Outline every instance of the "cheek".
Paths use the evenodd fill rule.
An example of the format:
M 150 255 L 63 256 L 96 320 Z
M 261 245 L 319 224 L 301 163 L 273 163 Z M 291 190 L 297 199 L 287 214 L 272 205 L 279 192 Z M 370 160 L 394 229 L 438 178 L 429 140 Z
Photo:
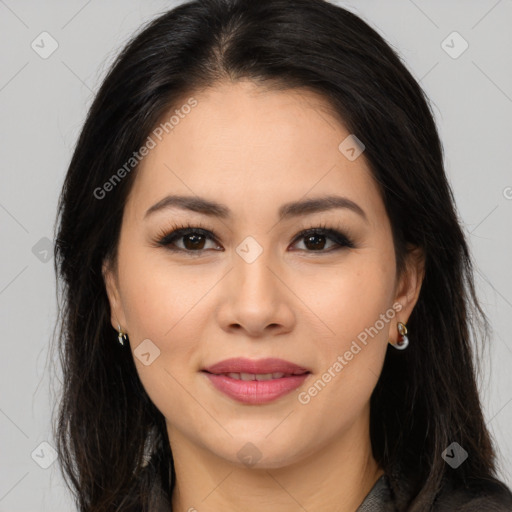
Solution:
M 188 315 L 208 289 L 209 279 L 204 271 L 201 275 L 200 266 L 189 266 L 185 269 L 177 262 L 172 262 L 171 256 L 166 253 L 166 248 L 148 248 L 141 239 L 135 244 L 126 244 L 120 251 L 119 267 L 123 305 L 129 326 L 133 329 L 157 333 L 156 337 L 160 339 L 166 336 L 166 332 L 170 337 L 177 326 L 181 328 L 187 324 Z M 136 239 L 138 233 L 134 233 L 133 238 Z
M 352 409 L 356 411 L 370 396 L 380 374 L 387 348 L 390 323 L 396 314 L 393 308 L 394 276 L 388 264 L 384 264 L 381 253 L 371 251 L 352 257 L 351 261 L 335 270 L 330 269 L 323 280 L 317 277 L 314 292 L 310 287 L 308 292 L 311 300 L 307 301 L 319 319 L 315 322 L 318 326 L 317 336 L 313 337 L 322 365 L 319 369 L 319 382 L 311 392 L 311 402 L 317 402 L 314 407 L 325 408 L 342 406 L 347 412 Z M 312 398 L 318 394 L 324 397 L 319 400 Z M 297 293 L 307 293 L 305 289 Z
M 373 287 L 363 288 L 354 286 L 354 297 L 345 296 L 337 302 L 335 308 L 331 302 L 323 318 L 334 334 L 317 338 L 316 343 L 316 353 L 321 354 L 318 371 L 307 387 L 297 397 L 298 402 L 310 420 L 304 420 L 316 422 L 321 418 L 331 418 L 328 422 L 323 421 L 324 435 L 335 435 L 338 430 L 349 426 L 359 417 L 369 401 L 382 369 L 388 345 L 389 319 L 382 321 L 380 315 L 390 311 L 386 294 L 381 294 Z M 363 308 L 357 294 L 363 299 Z M 347 287 L 350 280 L 343 280 Z
M 124 257 L 119 263 L 123 307 L 129 331 L 130 342 L 133 350 L 142 340 L 149 339 L 160 349 L 162 359 L 167 358 L 172 361 L 187 357 L 197 343 L 202 324 L 207 318 L 201 311 L 201 300 L 214 283 L 204 276 L 194 276 L 194 271 L 181 272 L 176 265 L 170 265 L 165 257 L 149 258 L 147 252 L 133 248 L 133 250 L 124 250 Z M 172 366 L 178 366 L 175 361 Z
M 394 294 L 394 278 L 393 267 L 383 263 L 382 256 L 375 251 L 362 254 L 352 254 L 343 264 L 310 274 L 303 272 L 301 277 L 296 280 L 297 286 L 294 290 L 318 317 L 316 322 L 324 337 L 336 340 L 334 344 L 328 344 L 338 350 L 376 323 L 380 319 L 380 315 L 391 309 Z M 380 321 L 378 325 L 379 330 L 383 330 Z
M 179 423 L 180 417 L 185 409 L 197 416 L 199 423 L 204 422 L 204 429 L 208 426 L 200 407 L 183 392 L 183 387 L 189 389 L 193 378 L 194 362 L 197 358 L 197 351 L 208 315 L 200 308 L 205 306 L 201 300 L 214 283 L 204 279 L 194 279 L 191 272 L 181 272 L 161 258 L 149 259 L 146 254 L 137 255 L 135 251 L 125 251 L 124 263 L 119 265 L 122 282 L 122 300 L 129 332 L 129 341 L 139 377 L 150 399 L 166 418 L 170 418 Z M 150 344 L 151 363 L 146 366 L 138 356 L 138 347 L 148 339 L 157 347 L 158 356 L 153 359 L 152 349 Z

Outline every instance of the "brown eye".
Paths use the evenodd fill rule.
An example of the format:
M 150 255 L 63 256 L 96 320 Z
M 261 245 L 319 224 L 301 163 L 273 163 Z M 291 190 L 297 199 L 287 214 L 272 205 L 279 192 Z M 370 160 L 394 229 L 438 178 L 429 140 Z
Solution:
M 326 240 L 327 236 L 320 234 L 311 234 L 304 237 L 304 243 L 307 248 L 313 250 L 321 250 L 325 248 Z
M 329 252 L 338 248 L 345 247 L 353 248 L 355 246 L 349 238 L 342 233 L 333 229 L 319 228 L 312 228 L 299 234 L 295 240 L 304 239 L 304 244 L 306 252 Z M 326 249 L 326 244 L 328 245 L 329 240 L 335 243 Z
M 205 247 L 208 240 L 214 241 L 215 240 L 211 233 L 200 228 L 181 228 L 183 229 L 178 229 L 166 235 L 158 241 L 159 245 L 164 246 L 170 250 L 190 252 L 200 252 L 209 248 Z
M 187 234 L 182 237 L 183 242 L 184 240 L 184 245 L 187 250 L 193 250 L 197 249 L 202 250 L 205 244 L 205 239 L 204 235 L 192 233 L 191 234 Z

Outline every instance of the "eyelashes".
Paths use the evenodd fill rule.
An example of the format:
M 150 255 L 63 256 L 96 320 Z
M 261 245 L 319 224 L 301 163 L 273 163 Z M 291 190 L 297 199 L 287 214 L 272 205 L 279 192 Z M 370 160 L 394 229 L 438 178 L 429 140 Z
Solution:
M 163 247 L 173 252 L 180 252 L 192 256 L 198 256 L 208 250 L 213 250 L 222 251 L 222 248 L 216 248 L 212 249 L 205 248 L 208 242 L 213 242 L 213 245 L 219 247 L 218 239 L 215 234 L 213 229 L 196 222 L 194 225 L 190 224 L 176 224 L 167 229 L 160 231 L 153 241 L 153 246 L 158 247 Z M 351 238 L 343 232 L 335 228 L 323 224 L 300 231 L 293 239 L 292 245 L 295 245 L 304 238 L 308 243 L 315 245 L 315 240 L 322 239 L 327 240 L 324 245 L 328 245 L 327 241 L 334 242 L 334 247 L 326 249 L 322 248 L 309 250 L 307 248 L 298 250 L 309 253 L 324 254 L 346 248 L 355 248 L 356 246 Z M 187 242 L 183 247 L 176 247 L 176 241 Z

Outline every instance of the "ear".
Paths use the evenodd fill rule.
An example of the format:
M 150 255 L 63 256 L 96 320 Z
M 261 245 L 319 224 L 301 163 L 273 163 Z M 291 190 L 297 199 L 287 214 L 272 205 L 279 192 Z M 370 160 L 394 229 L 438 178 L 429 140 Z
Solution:
M 117 330 L 119 324 L 125 333 L 126 321 L 120 300 L 120 296 L 118 283 L 117 272 L 114 264 L 110 261 L 104 260 L 102 267 L 102 273 L 108 298 L 110 305 L 111 319 L 111 323 L 114 329 Z
M 396 322 L 402 322 L 406 324 L 417 302 L 420 292 L 425 272 L 425 256 L 423 250 L 418 247 L 408 245 L 405 261 L 405 267 L 402 273 L 398 280 L 395 297 L 395 303 L 400 303 L 402 308 L 396 316 Z M 392 336 L 396 337 L 396 323 L 395 328 L 392 332 Z

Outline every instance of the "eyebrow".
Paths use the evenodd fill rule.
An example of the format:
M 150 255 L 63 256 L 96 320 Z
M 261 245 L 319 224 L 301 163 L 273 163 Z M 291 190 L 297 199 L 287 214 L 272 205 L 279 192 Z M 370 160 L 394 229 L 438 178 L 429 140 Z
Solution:
M 297 217 L 330 210 L 337 208 L 344 208 L 352 211 L 360 216 L 368 223 L 368 219 L 363 209 L 355 202 L 345 197 L 334 195 L 329 195 L 321 197 L 302 200 L 286 203 L 279 208 L 278 215 L 281 220 Z M 144 220 L 156 212 L 171 208 L 177 208 L 195 212 L 212 217 L 216 217 L 222 219 L 227 219 L 231 218 L 231 212 L 229 208 L 217 202 L 197 196 L 168 195 L 149 208 L 144 215 Z

